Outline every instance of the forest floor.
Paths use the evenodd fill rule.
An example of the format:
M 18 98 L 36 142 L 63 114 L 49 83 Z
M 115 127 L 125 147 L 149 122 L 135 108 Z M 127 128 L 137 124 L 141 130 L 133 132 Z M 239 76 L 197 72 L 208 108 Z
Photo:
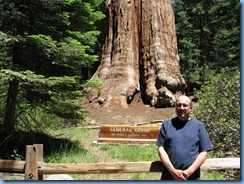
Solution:
M 99 149 L 99 147 L 91 143 L 97 140 L 99 131 L 99 127 L 103 125 L 136 125 L 140 126 L 141 125 L 160 126 L 163 120 L 170 118 L 175 116 L 174 108 L 157 108 L 151 107 L 140 102 L 131 104 L 128 108 L 94 108 L 91 104 L 87 104 L 82 107 L 86 108 L 90 112 L 90 116 L 85 121 L 86 126 L 90 127 L 94 127 L 90 136 L 85 139 L 83 139 L 81 143 L 83 147 L 87 150 L 93 151 L 95 155 L 99 162 L 105 162 L 109 163 L 116 162 L 121 162 L 122 160 L 115 159 L 110 156 L 106 151 Z M 128 173 L 123 175 L 119 174 L 112 174 L 100 176 L 83 175 L 81 179 L 86 180 L 133 180 L 134 173 Z M 159 173 L 150 173 L 150 180 L 158 180 L 161 174 Z
M 101 149 L 95 144 L 92 144 L 97 140 L 100 128 L 103 125 L 125 125 L 138 126 L 142 125 L 159 126 L 161 125 L 163 120 L 170 118 L 175 116 L 175 112 L 174 108 L 157 108 L 151 107 L 142 103 L 142 101 L 138 101 L 140 102 L 135 102 L 129 105 L 128 108 L 119 108 L 115 107 L 113 108 L 109 108 L 97 107 L 95 108 L 93 104 L 87 103 L 82 105 L 89 113 L 89 117 L 87 117 L 83 126 L 90 127 L 91 134 L 86 138 L 81 141 L 81 146 L 85 149 L 93 152 L 98 162 L 105 162 L 107 163 L 120 162 L 123 160 L 116 159 L 111 157 L 106 151 Z M 126 174 L 119 174 L 97 175 L 89 175 L 89 174 L 79 176 L 80 180 L 133 180 L 134 173 L 128 173 Z M 159 180 L 161 173 L 150 173 L 150 180 Z
M 89 127 L 89 136 L 81 140 L 80 144 L 85 150 L 92 151 L 98 162 L 104 162 L 108 163 L 125 161 L 114 158 L 110 155 L 104 150 L 100 149 L 98 145 L 93 143 L 97 140 L 101 124 L 102 125 L 139 125 L 137 126 L 143 125 L 160 126 L 163 120 L 170 118 L 175 116 L 174 108 L 156 108 L 146 105 L 139 101 L 140 102 L 133 103 L 128 106 L 128 108 L 94 108 L 93 104 L 87 103 L 82 105 L 82 107 L 89 111 L 89 115 L 84 122 L 81 127 Z M 129 173 L 125 174 L 121 174 L 93 175 L 95 174 L 89 175 L 90 174 L 83 175 L 79 175 L 78 180 L 132 180 L 135 175 L 134 173 Z M 0 176 L 0 180 L 23 180 L 23 175 L 17 175 L 13 174 L 1 173 Z M 160 177 L 160 173 L 150 173 L 150 180 L 158 180 Z M 44 179 L 45 179 L 49 176 L 45 174 Z
M 142 101 L 138 101 L 140 102 L 135 102 L 129 105 L 128 108 L 107 108 L 99 107 L 101 108 L 96 108 L 91 104 L 86 104 L 82 106 L 89 111 L 90 115 L 86 120 L 87 125 L 93 126 L 110 125 L 146 125 L 155 124 L 161 125 L 163 120 L 166 119 L 171 118 L 175 116 L 175 112 L 174 108 L 157 108 L 151 107 L 148 105 L 143 104 Z

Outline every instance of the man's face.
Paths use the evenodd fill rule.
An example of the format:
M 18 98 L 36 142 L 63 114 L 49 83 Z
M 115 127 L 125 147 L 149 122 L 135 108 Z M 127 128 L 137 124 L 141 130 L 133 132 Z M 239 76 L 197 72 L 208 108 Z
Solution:
M 191 111 L 192 111 L 192 107 L 190 103 L 191 102 L 189 98 L 182 96 L 184 97 L 179 97 L 176 103 L 176 106 L 175 106 L 177 117 L 179 120 L 186 121 L 189 119 Z

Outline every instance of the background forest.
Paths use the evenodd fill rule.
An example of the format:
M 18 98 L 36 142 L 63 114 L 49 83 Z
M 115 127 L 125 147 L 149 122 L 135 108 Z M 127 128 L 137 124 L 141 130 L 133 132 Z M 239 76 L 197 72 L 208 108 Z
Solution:
M 0 0 L 0 130 L 2 135 L 0 141 L 1 151 L 8 147 L 14 134 L 19 131 L 36 132 L 44 132 L 45 127 L 52 126 L 47 118 L 52 118 L 61 124 L 68 121 L 73 126 L 82 121 L 89 114 L 79 106 L 88 94 L 83 90 L 87 87 L 97 88 L 101 80 L 89 80 L 99 65 L 103 45 L 107 32 L 108 23 L 106 6 L 104 0 L 57 0 L 53 1 L 45 0 Z M 236 0 L 174 0 L 173 5 L 175 15 L 181 72 L 187 83 L 186 95 L 194 96 L 198 106 L 194 112 L 194 116 L 206 123 L 206 126 L 210 135 L 215 137 L 214 146 L 218 152 L 214 153 L 219 157 L 232 156 L 240 156 L 240 2 Z M 0 157 L 9 157 L 1 153 Z

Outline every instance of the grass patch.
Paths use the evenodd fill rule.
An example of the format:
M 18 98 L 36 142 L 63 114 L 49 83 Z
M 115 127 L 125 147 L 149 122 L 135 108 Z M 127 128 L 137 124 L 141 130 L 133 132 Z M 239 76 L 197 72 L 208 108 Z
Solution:
M 225 180 L 224 176 L 217 171 L 213 170 L 203 170 L 205 171 L 201 171 L 201 175 L 202 175 L 201 177 L 205 180 Z
M 158 160 L 157 148 L 156 145 L 140 145 L 124 144 L 118 145 L 106 144 L 104 145 L 99 145 L 100 149 L 103 150 L 107 151 L 112 158 L 118 158 L 122 160 L 129 161 L 133 162 L 146 161 Z
M 61 137 L 65 137 L 69 139 L 74 140 L 80 141 L 82 138 L 86 138 L 90 135 L 90 131 L 87 130 L 87 129 L 75 127 L 71 127 L 69 128 L 53 129 L 47 129 L 48 132 L 53 136 L 58 137 L 56 136 Z
M 94 154 L 90 151 L 86 150 L 82 148 L 69 148 L 64 151 L 60 152 L 56 152 L 51 155 L 44 158 L 44 162 L 47 163 L 82 163 L 95 162 L 94 158 Z
M 134 173 L 132 177 L 133 180 L 158 180 L 156 181 L 160 180 L 161 174 L 162 173 Z
M 61 150 L 63 151 L 56 150 L 52 155 L 45 157 L 44 161 L 48 163 L 92 163 L 97 161 L 94 156 L 94 154 L 92 151 L 86 150 L 83 148 L 81 144 L 80 143 L 79 147 L 68 147 L 66 148 L 64 144 Z M 49 129 L 48 131 L 52 136 L 59 137 L 64 137 L 70 140 L 71 141 L 77 141 L 81 142 L 83 138 L 84 139 L 87 138 L 90 134 L 91 133 L 87 130 L 83 128 L 72 127 L 70 128 L 66 128 L 54 130 L 55 129 Z

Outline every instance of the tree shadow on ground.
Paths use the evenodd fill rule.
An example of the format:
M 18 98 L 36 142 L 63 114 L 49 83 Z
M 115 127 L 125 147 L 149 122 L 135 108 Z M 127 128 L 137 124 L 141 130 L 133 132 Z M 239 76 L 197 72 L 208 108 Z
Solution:
M 72 141 L 66 138 L 56 138 L 49 135 L 48 134 L 33 132 L 17 131 L 19 132 L 14 132 L 12 136 L 7 137 L 2 133 L 0 133 L 0 158 L 3 159 L 7 159 L 11 160 L 20 159 L 22 160 L 25 159 L 26 151 L 26 146 L 28 145 L 39 144 L 43 144 L 43 154 L 46 156 L 56 152 L 60 152 L 70 150 L 68 149 L 76 148 L 83 149 L 80 145 L 78 141 Z

